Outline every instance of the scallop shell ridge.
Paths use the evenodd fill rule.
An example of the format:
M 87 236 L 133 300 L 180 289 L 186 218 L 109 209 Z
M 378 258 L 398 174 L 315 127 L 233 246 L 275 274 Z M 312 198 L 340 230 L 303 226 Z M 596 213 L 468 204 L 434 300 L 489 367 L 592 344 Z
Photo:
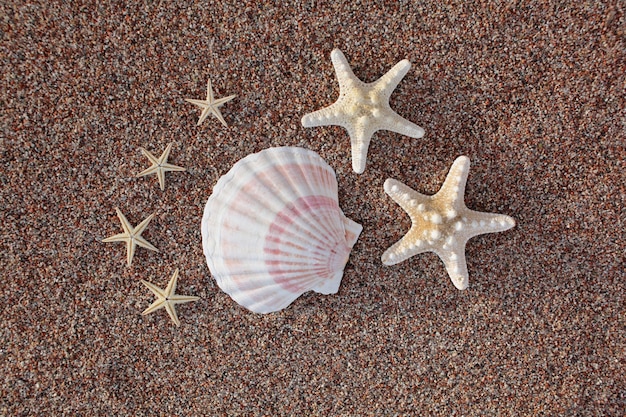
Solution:
M 210 270 L 218 285 L 237 302 L 252 311 L 259 313 L 267 313 L 283 309 L 303 293 L 312 290 L 324 294 L 337 293 L 349 254 L 363 227 L 347 218 L 339 208 L 337 184 L 334 170 L 314 151 L 293 147 L 270 148 L 248 156 L 236 163 L 229 172 L 220 178 L 206 204 L 202 221 L 203 250 Z

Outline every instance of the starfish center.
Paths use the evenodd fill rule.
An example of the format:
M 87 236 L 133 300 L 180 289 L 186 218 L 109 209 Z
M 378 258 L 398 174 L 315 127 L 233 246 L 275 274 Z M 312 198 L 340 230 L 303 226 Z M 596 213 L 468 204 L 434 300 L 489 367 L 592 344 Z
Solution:
M 405 193 L 404 197 L 412 208 L 410 215 L 412 222 L 411 234 L 414 236 L 413 242 L 410 246 L 411 250 L 419 247 L 426 243 L 431 246 L 433 245 L 448 249 L 455 243 L 454 237 L 455 233 L 463 228 L 463 221 L 457 212 L 442 201 L 438 199 L 434 199 L 429 202 L 421 203 L 414 199 L 410 199 L 409 195 Z M 396 192 L 400 189 L 394 185 L 391 190 Z M 405 252 L 410 247 L 404 247 Z
M 346 96 L 351 98 L 348 105 L 346 107 L 346 113 L 355 119 L 370 118 L 378 119 L 381 115 L 380 106 L 374 91 L 365 92 L 355 87 L 352 87 Z

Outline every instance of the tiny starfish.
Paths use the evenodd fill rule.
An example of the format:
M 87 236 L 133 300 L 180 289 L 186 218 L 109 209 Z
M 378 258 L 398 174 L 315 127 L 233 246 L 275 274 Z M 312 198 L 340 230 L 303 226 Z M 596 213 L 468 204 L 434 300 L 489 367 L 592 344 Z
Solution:
M 158 252 L 158 249 L 151 244 L 141 236 L 141 234 L 155 215 L 156 214 L 152 214 L 140 223 L 137 227 L 133 227 L 120 210 L 116 207 L 116 213 L 121 222 L 124 232 L 102 240 L 102 242 L 119 242 L 117 241 L 125 242 L 127 246 L 127 265 L 130 266 L 135 252 L 136 245 Z
M 508 230 L 515 225 L 514 219 L 505 215 L 479 212 L 468 209 L 464 202 L 464 193 L 469 170 L 469 158 L 461 155 L 454 162 L 441 189 L 433 196 L 423 195 L 394 179 L 387 179 L 384 184 L 384 189 L 410 216 L 412 223 L 411 229 L 403 238 L 382 254 L 382 262 L 386 265 L 394 265 L 422 252 L 434 252 L 442 260 L 453 283 L 458 289 L 462 290 L 468 287 L 468 274 L 465 256 L 465 247 L 468 240 L 477 235 Z
M 161 191 L 165 189 L 165 173 L 171 171 L 185 171 L 185 168 L 170 164 L 167 162 L 172 144 L 170 143 L 162 154 L 158 159 L 150 152 L 143 148 L 140 148 L 141 152 L 151 161 L 152 165 L 148 168 L 136 175 L 138 178 L 146 175 L 155 174 L 157 175 Z
M 172 320 L 178 327 L 180 324 L 175 307 L 176 304 L 180 304 L 195 301 L 199 299 L 199 297 L 193 296 L 184 296 L 175 294 L 179 270 L 176 269 L 166 288 L 164 290 L 157 287 L 153 284 L 141 279 L 141 282 L 152 291 L 157 298 L 146 310 L 142 312 L 142 315 L 146 315 L 151 313 L 164 307 Z
M 331 52 L 331 59 L 334 66 L 339 85 L 340 93 L 338 100 L 333 104 L 325 108 L 305 115 L 301 120 L 303 127 L 310 127 L 336 125 L 344 127 L 348 132 L 351 139 L 352 167 L 355 172 L 362 173 L 365 169 L 368 148 L 373 134 L 379 130 L 388 130 L 415 138 L 421 138 L 424 134 L 424 130 L 415 124 L 403 118 L 390 108 L 389 101 L 391 94 L 410 68 L 410 62 L 405 59 L 398 63 L 377 81 L 370 83 L 365 83 L 356 77 L 350 67 L 343 53 L 336 49 Z
M 210 79 L 209 78 L 207 88 L 207 96 L 206 100 L 189 99 L 185 99 L 186 101 L 198 106 L 203 110 L 197 124 L 198 127 L 206 118 L 210 114 L 212 114 L 219 119 L 222 124 L 226 127 L 228 126 L 221 113 L 218 107 L 229 101 L 236 97 L 236 95 L 232 95 L 219 99 L 215 99 Z

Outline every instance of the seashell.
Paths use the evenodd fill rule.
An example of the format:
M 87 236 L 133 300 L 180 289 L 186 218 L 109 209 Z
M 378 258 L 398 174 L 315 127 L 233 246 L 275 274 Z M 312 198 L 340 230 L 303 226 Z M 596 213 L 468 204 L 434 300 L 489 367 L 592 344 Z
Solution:
M 269 313 L 285 308 L 302 294 L 310 290 L 325 294 L 332 294 L 338 291 L 345 267 L 351 250 L 362 230 L 361 225 L 345 217 L 338 203 L 338 187 L 334 171 L 316 152 L 296 147 L 270 148 L 248 156 L 237 162 L 228 173 L 220 178 L 206 204 L 202 221 L 202 233 L 203 249 L 209 268 L 219 287 L 241 305 L 256 313 Z

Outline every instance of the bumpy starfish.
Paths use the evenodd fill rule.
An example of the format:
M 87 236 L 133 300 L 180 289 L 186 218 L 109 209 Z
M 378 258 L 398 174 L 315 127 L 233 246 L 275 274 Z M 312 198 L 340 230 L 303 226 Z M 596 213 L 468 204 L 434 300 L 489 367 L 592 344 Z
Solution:
M 165 289 L 160 289 L 153 284 L 141 279 L 141 282 L 152 291 L 157 298 L 146 310 L 142 312 L 142 315 L 146 315 L 162 308 L 165 308 L 170 317 L 178 327 L 180 324 L 175 307 L 176 304 L 186 303 L 198 300 L 200 297 L 192 296 L 184 296 L 175 294 L 179 271 L 177 268 L 170 281 Z
M 421 138 L 424 134 L 424 130 L 415 124 L 403 118 L 390 108 L 389 101 L 391 94 L 410 68 L 411 64 L 408 60 L 404 59 L 397 64 L 377 81 L 370 83 L 365 83 L 356 77 L 352 71 L 343 53 L 336 49 L 331 52 L 331 59 L 334 66 L 340 89 L 339 99 L 333 104 L 320 110 L 304 115 L 301 122 L 304 127 L 310 127 L 336 125 L 344 127 L 348 132 L 351 139 L 352 167 L 355 172 L 362 173 L 365 169 L 368 148 L 372 135 L 379 130 L 388 130 L 415 138 Z
M 444 263 L 447 271 L 454 285 L 462 290 L 468 287 L 468 274 L 465 256 L 465 245 L 470 238 L 478 235 L 503 231 L 512 228 L 515 224 L 514 218 L 504 215 L 472 211 L 465 206 L 464 199 L 465 187 L 469 171 L 469 158 L 461 155 L 453 164 L 441 189 L 434 196 L 426 196 L 393 179 L 387 179 L 384 184 L 384 189 L 410 216 L 412 223 L 411 229 L 403 238 L 383 253 L 382 260 L 385 265 L 393 265 L 420 253 L 432 251 L 437 254 Z
M 140 223 L 137 227 L 133 227 L 120 210 L 116 207 L 116 213 L 121 222 L 124 232 L 102 240 L 102 242 L 119 242 L 117 241 L 125 242 L 127 246 L 127 265 L 130 266 L 132 262 L 137 245 L 158 252 L 158 249 L 151 244 L 141 236 L 141 234 L 155 215 L 154 213 Z
M 186 101 L 196 105 L 203 109 L 200 117 L 197 123 L 197 127 L 206 119 L 209 114 L 212 114 L 219 119 L 222 124 L 226 127 L 228 126 L 221 113 L 218 107 L 229 101 L 236 97 L 236 95 L 231 95 L 223 98 L 215 99 L 210 79 L 209 78 L 207 88 L 207 96 L 206 100 L 189 99 L 185 99 Z
M 155 174 L 157 175 L 161 190 L 164 190 L 165 186 L 165 173 L 172 171 L 185 171 L 185 168 L 170 164 L 167 161 L 172 146 L 171 142 L 160 157 L 156 158 L 152 153 L 143 148 L 140 148 L 141 152 L 151 161 L 152 165 L 148 168 L 136 175 L 138 178 L 146 175 Z

